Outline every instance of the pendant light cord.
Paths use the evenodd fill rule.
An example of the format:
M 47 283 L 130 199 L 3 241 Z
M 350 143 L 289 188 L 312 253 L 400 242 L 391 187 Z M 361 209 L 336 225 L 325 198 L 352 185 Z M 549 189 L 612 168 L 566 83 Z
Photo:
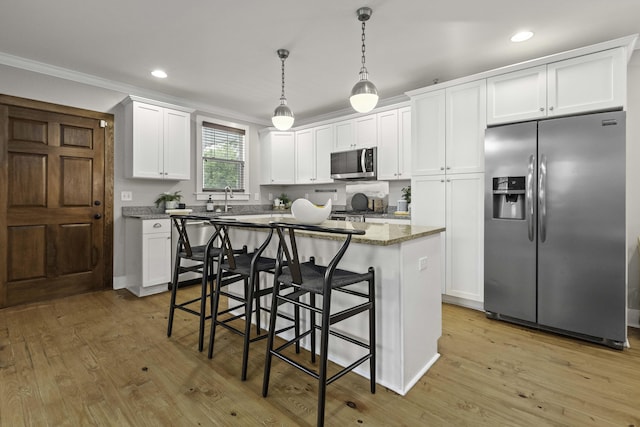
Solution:
M 362 65 L 360 73 L 367 73 L 367 70 L 365 64 L 365 21 L 362 21 L 362 48 L 361 46 L 362 56 L 361 61 Z
M 286 99 L 285 96 L 285 59 L 287 58 L 281 58 L 281 78 L 282 86 L 281 97 L 281 101 Z

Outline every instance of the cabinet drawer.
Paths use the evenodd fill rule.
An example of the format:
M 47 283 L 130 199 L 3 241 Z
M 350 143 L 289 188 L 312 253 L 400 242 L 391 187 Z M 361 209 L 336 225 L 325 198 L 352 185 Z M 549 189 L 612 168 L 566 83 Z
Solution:
M 143 234 L 158 233 L 171 233 L 171 219 L 157 219 L 155 220 L 144 220 L 142 230 Z

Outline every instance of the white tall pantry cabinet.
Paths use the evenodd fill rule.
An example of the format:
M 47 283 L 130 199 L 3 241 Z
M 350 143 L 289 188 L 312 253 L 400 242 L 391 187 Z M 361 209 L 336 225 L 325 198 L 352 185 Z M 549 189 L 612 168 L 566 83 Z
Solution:
M 442 269 L 445 273 L 442 288 L 445 295 L 467 301 L 469 305 L 480 308 L 484 297 L 483 285 L 484 281 L 483 259 L 484 203 L 484 131 L 486 127 L 486 80 L 482 79 L 429 92 L 412 97 L 411 105 L 412 117 L 412 145 L 413 155 L 412 178 L 412 224 L 446 226 L 443 251 L 445 255 Z

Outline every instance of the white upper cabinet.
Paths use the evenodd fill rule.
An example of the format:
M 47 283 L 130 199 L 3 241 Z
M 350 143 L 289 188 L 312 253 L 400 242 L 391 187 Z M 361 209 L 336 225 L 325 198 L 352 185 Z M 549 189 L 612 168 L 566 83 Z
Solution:
M 412 118 L 411 122 L 412 126 L 412 171 L 412 175 L 431 175 L 444 173 L 445 157 L 445 90 L 439 90 L 412 98 L 411 103 Z
M 484 131 L 486 127 L 486 91 L 485 80 L 478 80 L 417 96 L 412 99 L 412 175 L 434 175 L 446 173 L 470 173 L 484 171 Z
M 295 184 L 295 136 L 294 132 L 269 132 L 262 137 L 261 142 L 261 149 L 264 154 L 261 156 L 262 160 L 262 180 L 263 184 Z
M 190 180 L 191 126 L 190 112 L 133 100 L 125 105 L 126 127 L 125 125 L 127 154 L 125 168 L 128 177 L 136 178 Z
M 377 143 L 377 114 L 368 115 L 335 123 L 335 136 L 334 151 L 345 151 L 360 148 L 376 147 Z
M 623 107 L 626 101 L 626 61 L 624 48 L 616 48 L 501 75 L 487 79 L 487 124 L 495 124 L 536 119 Z
M 624 106 L 626 102 L 626 73 L 627 69 L 624 48 L 618 48 L 549 64 L 547 67 L 548 115 L 565 115 L 588 111 L 611 109 Z
M 409 106 L 404 108 L 396 109 L 383 112 L 377 114 L 378 137 L 377 146 L 378 179 L 383 180 L 411 179 L 411 110 Z
M 447 88 L 445 92 L 446 96 L 446 126 L 445 169 L 446 173 L 472 173 L 484 171 L 484 134 L 486 127 L 486 85 L 485 80 L 480 80 Z
M 334 126 L 330 124 L 309 129 L 300 130 L 295 132 L 296 148 L 296 175 L 295 182 L 298 184 L 310 184 L 329 183 L 334 181 L 330 177 L 330 154 L 332 150 L 334 141 Z

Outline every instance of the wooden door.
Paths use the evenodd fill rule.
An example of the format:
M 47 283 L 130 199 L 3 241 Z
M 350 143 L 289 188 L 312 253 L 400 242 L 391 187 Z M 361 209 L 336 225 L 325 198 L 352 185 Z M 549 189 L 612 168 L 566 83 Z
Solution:
M 0 96 L 0 307 L 4 307 L 76 294 L 108 287 L 112 280 L 112 164 L 113 119 L 111 115 L 4 96 Z

